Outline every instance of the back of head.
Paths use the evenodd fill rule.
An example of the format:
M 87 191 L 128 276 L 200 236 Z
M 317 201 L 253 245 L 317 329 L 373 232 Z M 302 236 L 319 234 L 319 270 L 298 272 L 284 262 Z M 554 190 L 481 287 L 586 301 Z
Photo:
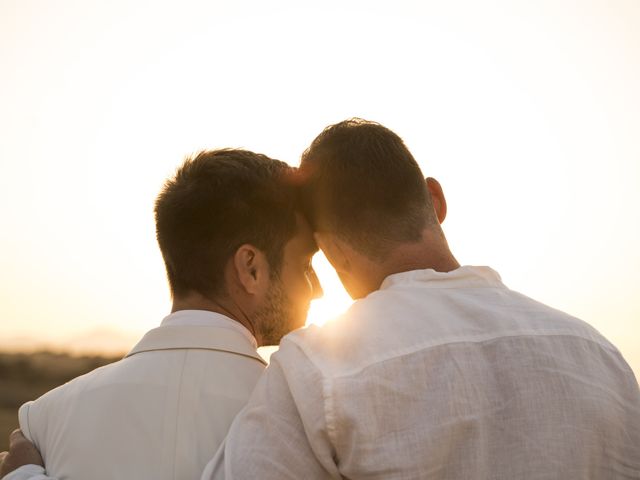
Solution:
M 423 175 L 417 163 L 399 136 L 378 123 L 355 118 L 329 126 L 317 137 L 303 154 L 301 162 L 301 172 L 305 181 L 304 196 L 305 212 L 312 222 L 316 231 L 328 231 L 339 235 L 362 253 L 372 259 L 383 259 L 397 244 L 420 241 L 424 228 L 429 224 L 437 224 Z
M 241 245 L 249 243 L 264 252 L 274 273 L 279 269 L 285 244 L 295 233 L 295 191 L 288 180 L 293 169 L 285 163 L 263 155 L 243 150 L 224 149 L 202 152 L 186 161 L 166 183 L 156 201 L 155 211 L 157 238 L 163 256 L 173 297 L 195 292 L 209 298 L 225 293 L 224 272 L 226 263 Z

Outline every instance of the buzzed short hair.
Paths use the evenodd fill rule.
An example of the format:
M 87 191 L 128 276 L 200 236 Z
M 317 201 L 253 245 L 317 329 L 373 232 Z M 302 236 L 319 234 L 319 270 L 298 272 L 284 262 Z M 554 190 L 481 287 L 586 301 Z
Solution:
M 295 233 L 296 190 L 288 180 L 294 169 L 283 162 L 250 151 L 235 149 L 223 149 L 202 152 L 184 162 L 173 177 L 167 180 L 155 203 L 155 214 L 157 238 L 165 264 L 172 295 L 179 296 L 193 291 L 209 297 L 225 293 L 224 272 L 226 264 L 240 246 L 248 242 L 265 253 L 273 274 L 280 269 L 285 244 Z
M 399 136 L 387 128 L 377 123 L 357 118 L 352 118 L 328 127 L 316 138 L 302 155 L 300 171 L 303 182 L 303 196 L 306 214 L 317 231 L 327 230 L 339 235 L 364 254 L 373 259 L 383 259 L 393 246 L 403 242 L 419 241 L 426 224 L 437 222 L 424 177 L 416 161 Z

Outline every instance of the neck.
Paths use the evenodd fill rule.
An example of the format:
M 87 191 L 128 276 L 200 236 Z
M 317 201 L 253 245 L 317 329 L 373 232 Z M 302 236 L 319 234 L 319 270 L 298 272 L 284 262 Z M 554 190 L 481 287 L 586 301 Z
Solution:
M 249 330 L 256 339 L 257 344 L 260 346 L 262 340 L 248 316 L 232 299 L 221 298 L 211 299 L 197 292 L 190 292 L 182 296 L 174 296 L 171 313 L 183 310 L 203 310 L 221 314 L 239 323 Z
M 378 265 L 379 268 L 377 276 L 380 282 L 378 287 L 387 276 L 394 274 L 413 270 L 432 269 L 438 272 L 450 272 L 460 267 L 460 265 L 452 254 L 442 231 L 439 228 L 435 229 L 426 229 L 423 233 L 422 239 L 419 242 L 403 244 L 390 253 L 389 257 L 385 261 Z

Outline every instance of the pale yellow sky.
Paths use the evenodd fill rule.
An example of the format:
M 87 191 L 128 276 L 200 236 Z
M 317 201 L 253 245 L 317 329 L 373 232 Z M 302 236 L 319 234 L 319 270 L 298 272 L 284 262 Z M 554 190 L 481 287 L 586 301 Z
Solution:
M 567 1 L 327 1 L 309 7 L 295 1 L 59 1 L 1 0 L 0 5 L 0 198 L 2 225 L 0 232 L 0 348 L 46 344 L 126 349 L 144 331 L 158 324 L 169 309 L 168 289 L 154 235 L 152 205 L 161 184 L 187 153 L 211 147 L 245 147 L 297 164 L 300 153 L 324 126 L 354 115 L 378 121 L 400 133 L 427 174 L 441 180 L 450 206 L 444 228 L 460 263 L 489 265 L 499 271 L 508 286 L 588 321 L 618 346 L 638 375 L 640 360 L 640 149 L 640 5 L 637 0 Z M 312 306 L 311 319 L 318 320 L 338 314 L 349 302 L 326 264 L 316 259 L 327 296 Z

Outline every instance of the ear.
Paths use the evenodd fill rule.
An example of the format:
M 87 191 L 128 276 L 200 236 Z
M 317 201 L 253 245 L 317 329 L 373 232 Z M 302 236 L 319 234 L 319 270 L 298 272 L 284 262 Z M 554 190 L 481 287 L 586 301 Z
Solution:
M 426 180 L 427 188 L 431 196 L 434 209 L 438 220 L 441 225 L 444 221 L 447 213 L 447 206 L 443 191 L 441 186 L 439 182 L 435 179 L 431 177 L 427 177 Z
M 268 262 L 264 253 L 252 245 L 248 244 L 242 244 L 236 251 L 233 257 L 233 265 L 237 275 L 239 282 L 247 293 L 251 295 L 257 295 L 264 292 L 268 286 L 270 275 Z
M 318 247 L 318 248 L 322 250 L 328 260 L 336 271 L 349 271 L 351 267 L 348 254 L 346 252 L 344 242 L 334 234 L 329 232 L 314 232 L 314 238 Z

